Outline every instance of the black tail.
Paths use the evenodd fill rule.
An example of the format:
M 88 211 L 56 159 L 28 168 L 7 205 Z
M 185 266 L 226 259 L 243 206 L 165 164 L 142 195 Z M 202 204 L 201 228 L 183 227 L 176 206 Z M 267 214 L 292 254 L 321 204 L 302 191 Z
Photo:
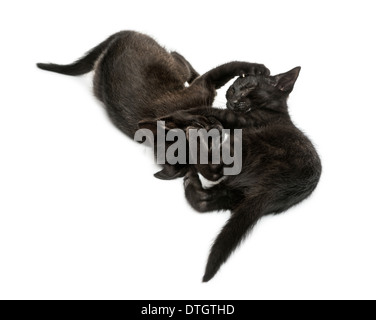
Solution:
M 251 201 L 234 211 L 231 217 L 218 236 L 213 245 L 211 251 L 207 264 L 205 274 L 203 278 L 203 282 L 208 282 L 214 277 L 219 270 L 222 264 L 225 263 L 231 254 L 241 242 L 248 232 L 256 223 L 262 215 L 262 202 L 255 200 Z
M 50 64 L 38 63 L 37 66 L 38 68 L 49 71 L 63 74 L 72 76 L 76 76 L 85 74 L 93 70 L 95 64 L 98 59 L 101 55 L 108 47 L 117 35 L 115 34 L 94 48 L 90 51 L 82 58 L 71 64 L 66 65 Z

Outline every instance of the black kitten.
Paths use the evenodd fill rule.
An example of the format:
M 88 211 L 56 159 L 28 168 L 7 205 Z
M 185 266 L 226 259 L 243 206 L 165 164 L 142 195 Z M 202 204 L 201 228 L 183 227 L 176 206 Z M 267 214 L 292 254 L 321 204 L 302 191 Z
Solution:
M 39 68 L 46 70 L 73 76 L 85 74 L 95 69 L 94 86 L 94 91 L 96 95 L 105 105 L 110 118 L 117 128 L 132 138 L 138 129 L 139 122 L 146 119 L 153 119 L 163 117 L 174 112 L 201 106 L 211 106 L 217 90 L 231 79 L 242 74 L 269 74 L 269 70 L 262 65 L 243 62 L 234 62 L 226 64 L 212 70 L 200 77 L 187 60 L 176 52 L 169 53 L 150 37 L 136 32 L 128 31 L 123 31 L 112 36 L 89 52 L 85 57 L 70 65 L 38 64 Z M 157 174 L 158 178 L 170 179 L 182 176 L 186 173 L 186 167 L 165 165 L 164 170 Z M 190 85 L 189 87 L 184 86 L 187 81 Z
M 166 118 L 167 121 L 173 122 L 183 128 L 193 125 L 194 117 L 214 117 L 222 123 L 224 128 L 243 128 L 243 150 L 242 159 L 243 165 L 241 173 L 236 176 L 228 176 L 218 185 L 209 189 L 203 188 L 196 169 L 192 167 L 185 177 L 185 191 L 187 199 L 193 208 L 202 213 L 217 210 L 231 210 L 231 217 L 217 238 L 211 250 L 203 280 L 206 282 L 212 279 L 222 265 L 260 218 L 265 215 L 281 213 L 305 199 L 314 191 L 319 181 L 321 173 L 321 164 L 320 159 L 314 147 L 310 141 L 292 122 L 288 112 L 287 99 L 293 88 L 300 71 L 300 66 L 286 73 L 275 76 L 250 76 L 237 79 L 227 92 L 228 110 L 221 110 L 213 108 L 200 108 L 186 112 L 178 112 Z M 208 120 L 201 126 L 207 126 Z

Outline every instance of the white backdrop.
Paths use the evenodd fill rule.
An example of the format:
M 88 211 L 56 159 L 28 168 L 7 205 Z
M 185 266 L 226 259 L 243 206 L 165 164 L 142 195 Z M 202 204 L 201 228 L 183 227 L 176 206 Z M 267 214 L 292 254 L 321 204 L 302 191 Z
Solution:
M 376 298 L 375 249 L 376 238 L 375 183 L 375 80 L 376 66 L 374 1 L 234 1 L 229 2 L 209 1 L 42 1 L 3 1 L 0 5 L 1 64 L 0 151 L 0 298 L 69 299 L 285 299 Z M 114 32 L 128 29 L 140 31 L 151 35 L 168 48 L 179 51 L 202 73 L 231 59 L 265 63 L 275 75 L 299 65 L 303 68 L 290 100 L 290 111 L 294 120 L 313 140 L 322 156 L 324 171 L 319 188 L 310 199 L 283 215 L 263 219 L 244 243 L 209 284 L 202 284 L 201 279 L 211 243 L 228 218 L 228 213 L 200 215 L 192 210 L 184 199 L 182 181 L 165 182 L 155 179 L 152 174 L 158 170 L 145 150 L 118 132 L 108 120 L 100 103 L 95 100 L 91 91 L 91 75 L 75 78 L 40 71 L 35 66 L 36 62 L 70 63 Z M 225 99 L 222 90 L 214 104 L 222 106 Z

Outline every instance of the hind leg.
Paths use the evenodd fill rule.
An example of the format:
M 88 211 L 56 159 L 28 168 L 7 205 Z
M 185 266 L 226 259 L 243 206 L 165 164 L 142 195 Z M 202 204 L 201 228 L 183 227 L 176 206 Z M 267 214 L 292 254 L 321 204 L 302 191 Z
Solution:
M 209 189 L 204 189 L 197 173 L 192 170 L 190 170 L 186 175 L 184 180 L 185 194 L 188 201 L 193 208 L 199 212 L 202 213 L 221 210 L 230 210 L 232 207 L 232 202 L 235 200 L 233 196 L 228 193 L 227 189 L 220 184 Z
M 179 64 L 184 68 L 182 69 L 186 72 L 184 74 L 187 82 L 190 84 L 197 78 L 200 76 L 199 74 L 192 66 L 182 55 L 177 52 L 172 52 L 171 54 L 178 63 Z

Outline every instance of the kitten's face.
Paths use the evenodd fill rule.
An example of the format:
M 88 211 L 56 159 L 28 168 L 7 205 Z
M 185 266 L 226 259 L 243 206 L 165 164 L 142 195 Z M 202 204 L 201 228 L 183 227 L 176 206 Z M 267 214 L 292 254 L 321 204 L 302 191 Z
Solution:
M 227 102 L 227 108 L 237 112 L 247 113 L 254 109 L 259 109 L 267 105 L 271 101 L 282 99 L 287 99 L 288 95 L 292 92 L 295 83 L 300 71 L 300 67 L 298 67 L 286 73 L 274 76 L 267 76 L 249 75 L 238 78 L 228 90 L 226 94 Z
M 250 111 L 265 100 L 265 101 L 269 100 L 275 90 L 275 88 L 271 82 L 270 77 L 258 76 L 251 75 L 249 76 L 245 76 L 238 78 L 228 90 L 226 94 L 227 102 L 227 108 L 234 111 L 246 113 Z

